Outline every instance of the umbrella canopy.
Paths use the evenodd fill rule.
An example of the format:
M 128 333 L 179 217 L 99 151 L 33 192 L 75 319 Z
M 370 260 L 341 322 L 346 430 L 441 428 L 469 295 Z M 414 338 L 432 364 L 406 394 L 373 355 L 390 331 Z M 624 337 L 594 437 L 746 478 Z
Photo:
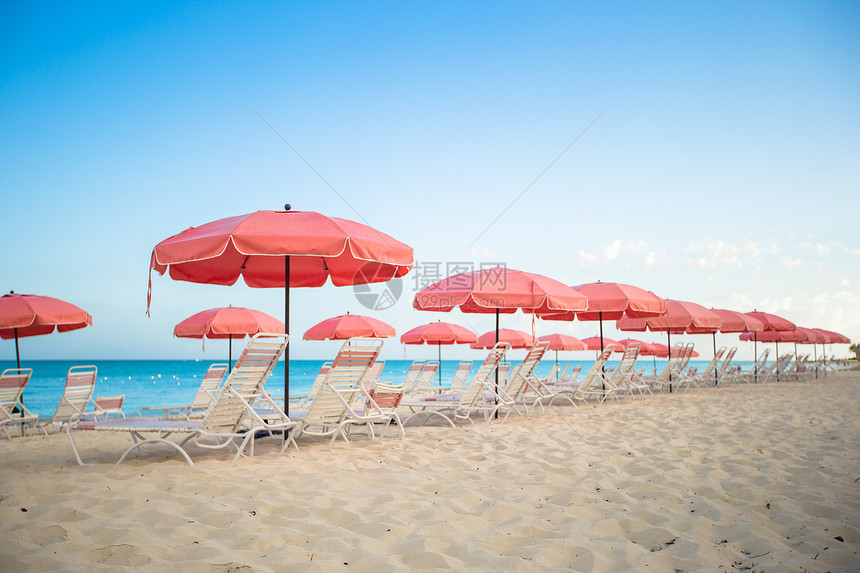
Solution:
M 52 297 L 36 295 L 20 294 L 12 292 L 0 297 L 0 339 L 10 339 L 49 334 L 55 331 L 64 332 L 83 328 L 92 324 L 92 318 L 87 312 L 72 304 Z
M 712 328 L 692 326 L 688 328 L 686 332 L 690 334 L 698 334 L 713 333 L 717 331 L 724 333 L 759 332 L 765 330 L 765 323 L 749 314 L 725 309 L 717 309 L 711 308 L 710 311 L 720 316 L 723 320 L 722 325 L 717 328 Z
M 618 342 L 610 339 L 598 336 L 593 337 L 584 338 L 580 340 L 586 345 L 588 350 L 602 351 L 605 346 L 611 344 L 615 345 L 615 352 L 623 352 L 623 348 L 619 346 Z
M 745 333 L 739 334 L 739 339 L 743 341 L 754 341 L 766 343 L 800 343 L 806 341 L 806 335 L 801 331 L 794 329 L 795 330 L 772 331 Z
M 15 339 L 17 368 L 20 368 L 20 357 L 18 343 L 18 338 L 48 334 L 55 331 L 64 332 L 80 329 L 93 324 L 92 318 L 87 312 L 72 304 L 52 297 L 36 295 L 19 294 L 12 292 L 0 297 L 0 339 Z
M 476 342 L 477 338 L 476 333 L 464 327 L 455 324 L 444 322 L 434 322 L 413 328 L 401 336 L 400 341 L 404 344 L 428 344 L 447 345 Z
M 721 327 L 723 320 L 719 315 L 695 303 L 675 300 L 667 300 L 667 312 L 662 315 L 645 319 L 622 318 L 615 323 L 620 331 L 643 331 L 647 330 L 656 331 L 665 331 L 675 333 L 685 333 L 691 328 L 700 331 L 710 332 Z
M 438 375 L 439 387 L 442 388 L 442 372 L 441 345 L 472 343 L 477 342 L 477 336 L 473 331 L 458 325 L 439 321 L 415 327 L 400 337 L 401 343 L 406 344 L 437 344 L 439 365 L 437 369 Z
M 586 350 L 587 346 L 584 342 L 572 336 L 561 334 L 552 334 L 539 337 L 537 340 L 550 343 L 548 349 L 558 351 L 571 351 Z
M 197 313 L 187 318 L 176 325 L 174 329 L 174 336 L 188 338 L 228 339 L 228 368 L 232 368 L 232 338 L 242 338 L 263 332 L 268 333 L 285 333 L 285 324 L 267 314 L 251 309 L 230 306 L 205 310 Z
M 749 315 L 763 323 L 765 331 L 786 331 L 793 330 L 797 327 L 795 324 L 781 317 L 772 314 L 756 311 L 745 313 Z
M 803 334 L 805 338 L 800 344 L 826 344 L 827 337 L 822 333 L 810 328 L 798 327 L 797 330 Z
M 376 338 L 386 338 L 396 336 L 395 328 L 377 319 L 349 313 L 327 319 L 311 327 L 304 333 L 303 340 L 344 340 L 355 337 Z
M 285 288 L 285 330 L 289 334 L 289 295 L 291 286 L 320 287 L 330 279 L 335 286 L 364 284 L 387 281 L 405 275 L 414 263 L 412 248 L 373 228 L 348 220 L 330 217 L 313 212 L 291 211 L 288 204 L 283 211 L 262 211 L 218 220 L 196 227 L 192 227 L 157 244 L 152 252 L 147 300 L 147 314 L 151 301 L 151 271 L 168 272 L 172 279 L 199 283 L 233 285 L 241 275 L 248 286 L 262 288 Z M 289 404 L 289 345 L 285 353 L 285 404 Z
M 516 349 L 530 348 L 536 343 L 536 339 L 526 332 L 512 329 L 500 329 L 498 332 L 494 330 L 486 333 L 478 337 L 476 341 L 469 346 L 474 349 L 489 349 L 496 345 L 498 335 L 498 342 L 506 342 L 510 344 L 511 348 Z
M 655 353 L 652 349 L 650 344 L 640 340 L 627 338 L 617 341 L 616 344 L 622 349 L 626 349 L 629 344 L 638 343 L 640 346 L 640 355 L 652 355 Z
M 571 287 L 588 298 L 588 311 L 574 313 L 575 317 L 582 321 L 617 320 L 625 316 L 632 318 L 645 318 L 662 314 L 666 311 L 666 301 L 653 293 L 635 286 L 620 283 L 604 282 L 599 281 Z M 574 314 L 570 313 L 541 316 L 550 320 L 574 320 Z
M 573 320 L 575 317 L 584 321 L 600 321 L 599 336 L 603 339 L 603 320 L 617 320 L 623 317 L 634 318 L 643 318 L 660 315 L 666 312 L 666 301 L 650 292 L 635 286 L 619 283 L 607 283 L 599 281 L 595 283 L 588 283 L 572 287 L 588 298 L 589 306 L 587 311 L 574 313 L 547 314 L 540 317 L 549 320 Z M 600 346 L 600 351 L 604 347 L 605 341 Z
M 284 323 L 265 313 L 251 309 L 231 306 L 205 310 L 197 313 L 187 318 L 176 325 L 174 329 L 174 337 L 219 339 L 236 338 L 241 338 L 263 332 L 268 333 L 283 333 L 285 329 Z
M 542 275 L 520 271 L 504 267 L 494 267 L 487 269 L 457 274 L 426 287 L 415 296 L 413 305 L 415 309 L 447 312 L 456 307 L 466 313 L 514 313 L 518 308 L 537 313 L 544 313 L 587 310 L 588 298 L 560 282 Z
M 822 329 L 814 329 L 824 334 L 827 339 L 827 344 L 850 344 L 850 339 L 842 334 Z

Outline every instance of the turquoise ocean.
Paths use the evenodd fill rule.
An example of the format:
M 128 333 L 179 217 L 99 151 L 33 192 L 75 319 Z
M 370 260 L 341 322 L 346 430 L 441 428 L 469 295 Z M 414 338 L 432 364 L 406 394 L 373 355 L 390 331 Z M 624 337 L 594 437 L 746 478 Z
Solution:
M 96 360 L 92 361 L 32 360 L 22 362 L 22 367 L 33 368 L 33 375 L 24 392 L 24 404 L 31 412 L 47 418 L 53 414 L 62 395 L 67 371 L 71 366 L 93 364 L 99 369 L 94 396 L 108 396 L 125 395 L 123 410 L 127 416 L 136 415 L 139 408 L 190 404 L 209 365 L 217 361 L 175 360 Z M 290 370 L 290 396 L 306 395 L 324 360 L 292 360 Z M 380 380 L 396 383 L 402 382 L 412 360 L 387 360 Z M 275 399 L 282 400 L 284 395 L 284 364 L 280 362 L 265 386 Z M 442 361 L 442 386 L 449 386 L 458 361 Z M 655 367 L 662 368 L 666 361 L 647 357 L 638 362 L 639 368 L 645 367 L 649 372 Z M 540 376 L 548 375 L 555 359 L 544 359 L 535 371 Z M 558 364 L 580 365 L 584 372 L 593 364 L 593 360 L 562 361 Z M 15 368 L 15 361 L 0 361 L 0 369 Z M 707 361 L 692 361 L 701 370 L 707 365 Z M 480 361 L 474 361 L 472 370 L 473 374 L 480 365 Z M 752 364 L 740 363 L 746 369 Z M 617 363 L 609 362 L 610 367 Z

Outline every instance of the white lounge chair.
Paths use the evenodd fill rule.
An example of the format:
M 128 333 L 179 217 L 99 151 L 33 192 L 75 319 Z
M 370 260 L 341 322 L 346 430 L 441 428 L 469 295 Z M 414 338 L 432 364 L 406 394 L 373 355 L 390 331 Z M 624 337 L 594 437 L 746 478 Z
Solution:
M 191 404 L 177 406 L 155 407 L 147 407 L 139 409 L 138 416 L 144 417 L 153 412 L 160 412 L 162 417 L 167 419 L 176 418 L 188 419 L 201 418 L 218 392 L 222 381 L 228 370 L 228 363 L 213 363 L 207 370 L 196 392 Z
M 488 423 L 499 407 L 499 398 L 496 392 L 496 381 L 495 376 L 496 370 L 510 345 L 505 342 L 499 342 L 489 351 L 487 356 L 463 393 L 459 395 L 455 394 L 433 396 L 417 400 L 404 400 L 400 405 L 410 408 L 413 413 L 402 421 L 405 426 L 412 418 L 423 417 L 422 424 L 426 422 L 431 416 L 438 416 L 455 428 L 455 421 L 471 421 L 471 416 L 476 413 L 482 413 Z
M 296 437 L 307 436 L 330 437 L 329 449 L 340 435 L 349 444 L 348 433 L 352 425 L 363 425 L 367 427 L 371 438 L 375 437 L 374 424 L 381 423 L 387 428 L 392 421 L 399 426 L 403 437 L 403 430 L 399 418 L 391 412 L 385 412 L 366 394 L 362 385 L 369 370 L 379 355 L 384 341 L 376 338 L 352 338 L 345 342 L 334 361 L 319 393 L 311 403 L 307 411 L 297 413 L 294 417 L 298 425 Z M 364 409 L 355 405 L 364 402 Z M 361 400 L 360 396 L 366 396 L 366 400 Z
M 732 361 L 737 351 L 737 347 L 731 347 L 725 355 L 717 371 L 716 380 L 716 385 L 724 385 L 732 383 L 737 373 L 737 371 L 732 363 Z
M 18 369 L 5 369 L 0 376 L 0 433 L 11 439 L 11 435 L 7 432 L 7 428 L 20 425 L 24 434 L 25 427 L 37 424 L 39 419 L 37 415 L 31 413 L 24 406 L 22 399 L 23 391 L 32 375 L 32 369 L 28 368 Z
M 300 410 L 306 410 L 315 397 L 321 389 L 331 367 L 332 362 L 325 362 L 321 367 L 307 395 L 303 396 L 293 396 L 289 398 L 289 402 L 291 405 L 291 411 Z
M 84 465 L 73 437 L 81 430 L 129 432 L 135 443 L 123 452 L 116 464 L 121 464 L 131 452 L 147 444 L 165 444 L 181 454 L 189 464 L 194 465 L 187 450 L 187 444 L 194 444 L 202 448 L 213 449 L 236 448 L 236 453 L 231 464 L 231 468 L 249 445 L 253 456 L 255 435 L 259 432 L 283 432 L 284 438 L 280 453 L 295 442 L 289 431 L 296 426 L 276 404 L 264 389 L 264 385 L 286 347 L 289 339 L 288 335 L 262 333 L 252 336 L 224 384 L 201 420 L 170 420 L 143 418 L 80 422 L 68 425 L 66 431 L 78 463 Z M 265 419 L 257 414 L 253 405 L 264 403 L 270 410 Z M 187 436 L 179 443 L 166 439 L 174 433 Z
M 125 419 L 126 417 L 122 411 L 125 395 L 121 395 L 108 397 L 95 397 L 92 401 L 95 410 L 85 415 L 85 418 L 92 419 L 96 421 L 100 420 L 104 421 L 113 416 Z
M 595 398 L 599 404 L 603 403 L 607 397 L 615 394 L 616 390 L 611 381 L 604 379 L 603 368 L 615 349 L 614 344 L 608 344 L 604 348 L 582 380 L 579 384 L 559 384 L 550 388 L 555 392 L 555 396 L 548 403 L 552 406 L 557 398 L 563 398 L 575 405 L 574 399 L 583 402 Z
M 472 361 L 460 361 L 455 371 L 449 391 L 452 393 L 462 392 L 469 377 L 472 367 Z
M 511 378 L 503 389 L 499 389 L 499 410 L 507 409 L 502 422 L 506 421 L 511 412 L 522 407 L 526 417 L 530 416 L 530 408 L 543 399 L 548 397 L 543 393 L 542 382 L 533 372 L 547 351 L 550 343 L 545 341 L 535 343 L 522 362 L 511 372 Z
M 35 427 L 47 436 L 49 427 L 57 427 L 61 431 L 66 425 L 77 422 L 83 416 L 93 394 L 97 375 L 97 367 L 93 365 L 73 366 L 68 370 L 63 395 L 53 416 L 49 418 L 40 418 Z
M 682 384 L 679 385 L 679 389 L 688 389 L 692 387 L 702 388 L 703 386 L 716 385 L 717 381 L 718 367 L 721 360 L 726 351 L 726 347 L 722 345 L 715 353 L 712 359 L 701 373 L 689 374 L 682 379 Z

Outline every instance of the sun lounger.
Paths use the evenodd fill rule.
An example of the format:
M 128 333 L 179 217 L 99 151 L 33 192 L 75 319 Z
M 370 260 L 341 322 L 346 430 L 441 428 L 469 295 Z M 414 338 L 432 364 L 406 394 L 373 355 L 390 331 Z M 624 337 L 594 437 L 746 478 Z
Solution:
M 732 361 L 737 351 L 737 347 L 732 347 L 726 353 L 717 371 L 716 378 L 716 385 L 724 385 L 732 383 L 737 373 L 737 371 L 732 363 Z
M 542 393 L 542 381 L 535 376 L 534 371 L 548 349 L 550 342 L 539 342 L 532 346 L 524 360 L 511 373 L 511 378 L 504 388 L 499 389 L 499 411 L 506 409 L 502 422 L 506 421 L 511 412 L 515 410 L 519 412 L 521 408 L 527 418 L 530 414 L 530 408 L 544 398 L 550 399 Z
M 416 360 L 411 363 L 404 380 L 401 384 L 406 395 L 409 395 L 415 388 L 418 380 L 425 365 L 425 361 Z
M 38 416 L 29 412 L 24 406 L 22 400 L 23 391 L 32 375 L 32 369 L 28 368 L 18 369 L 5 369 L 0 376 L 0 432 L 7 438 L 12 438 L 6 428 L 21 425 L 23 434 L 27 425 L 33 426 L 38 423 Z
M 159 407 L 147 407 L 139 409 L 138 414 L 142 418 L 154 412 L 159 412 L 161 417 L 168 419 L 177 418 L 188 419 L 201 418 L 212 401 L 217 394 L 222 381 L 228 370 L 228 365 L 224 363 L 216 363 L 209 366 L 191 403 L 186 405 Z
M 400 427 L 402 438 L 403 430 L 399 417 L 392 412 L 384 412 L 365 392 L 362 384 L 382 348 L 383 340 L 374 338 L 353 338 L 345 342 L 334 361 L 319 393 L 311 403 L 307 411 L 298 413 L 294 417 L 298 425 L 296 437 L 307 436 L 330 437 L 329 449 L 339 435 L 349 444 L 348 433 L 352 425 L 363 425 L 367 427 L 371 438 L 375 437 L 374 424 L 383 423 L 386 429 L 392 421 Z M 354 405 L 360 401 L 362 396 L 366 396 L 363 409 Z M 377 387 L 386 387 L 378 383 Z
M 421 418 L 422 424 L 426 422 L 431 416 L 438 416 L 455 428 L 455 421 L 471 421 L 471 416 L 477 413 L 483 414 L 488 423 L 499 407 L 499 398 L 497 394 L 495 372 L 511 344 L 499 342 L 492 348 L 474 376 L 462 394 L 456 394 L 433 396 L 417 400 L 404 400 L 400 405 L 412 409 L 412 414 L 402 421 L 405 426 L 412 418 Z
M 74 366 L 68 370 L 63 394 L 54 415 L 49 418 L 40 418 L 34 428 L 47 435 L 49 427 L 57 427 L 60 431 L 67 425 L 78 421 L 82 417 L 92 397 L 97 376 L 97 367 L 92 365 Z
M 413 387 L 406 393 L 411 397 L 429 396 L 439 394 L 440 390 L 437 380 L 437 374 L 439 366 L 439 361 L 427 361 L 424 366 L 421 372 L 417 378 Z
M 78 463 L 84 465 L 73 436 L 81 431 L 114 431 L 129 432 L 135 444 L 124 451 L 116 464 L 121 464 L 133 451 L 149 444 L 164 444 L 179 452 L 189 464 L 194 465 L 187 450 L 189 444 L 208 449 L 237 449 L 231 464 L 231 468 L 250 445 L 249 452 L 253 456 L 255 435 L 259 432 L 283 432 L 284 438 L 280 453 L 295 442 L 289 431 L 296 426 L 265 392 L 264 385 L 286 347 L 289 335 L 260 333 L 251 338 L 216 397 L 207 410 L 202 420 L 170 420 L 143 418 L 135 418 L 101 421 L 83 421 L 67 426 L 66 432 Z M 265 419 L 258 415 L 253 406 L 264 402 L 273 414 L 267 414 Z M 186 435 L 179 443 L 166 439 L 173 434 Z
M 472 368 L 472 361 L 461 361 L 458 365 L 453 378 L 449 391 L 452 393 L 462 392 L 464 390 L 466 382 L 468 381 L 470 372 Z
M 607 344 L 579 384 L 559 384 L 550 388 L 557 394 L 548 402 L 551 407 L 557 398 L 563 398 L 575 405 L 574 399 L 583 402 L 595 398 L 599 404 L 603 403 L 607 397 L 615 394 L 616 390 L 611 382 L 604 378 L 603 370 L 606 363 L 616 348 L 613 344 Z
M 112 415 L 123 419 L 126 417 L 122 410 L 125 394 L 109 397 L 97 397 L 93 399 L 94 411 L 85 415 L 85 418 L 97 421 L 102 420 L 106 420 Z
M 717 351 L 712 359 L 701 373 L 688 371 L 686 375 L 682 377 L 678 386 L 679 390 L 683 389 L 685 390 L 691 387 L 700 388 L 706 386 L 715 385 L 717 380 L 716 376 L 719 362 L 726 351 L 726 347 L 722 346 Z
M 315 396 L 319 393 L 331 367 L 332 362 L 325 362 L 321 367 L 307 395 L 303 396 L 293 396 L 289 398 L 289 402 L 291 405 L 291 411 L 296 410 L 302 410 L 307 409 Z

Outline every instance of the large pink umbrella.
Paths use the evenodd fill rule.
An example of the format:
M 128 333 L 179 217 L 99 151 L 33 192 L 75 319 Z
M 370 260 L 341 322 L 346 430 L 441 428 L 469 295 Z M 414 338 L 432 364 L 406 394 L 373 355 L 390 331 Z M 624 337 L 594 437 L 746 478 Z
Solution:
M 192 227 L 157 244 L 151 253 L 150 280 L 147 296 L 147 314 L 151 299 L 151 271 L 168 272 L 173 279 L 198 283 L 232 285 L 241 277 L 248 286 L 258 288 L 285 288 L 285 332 L 289 333 L 289 299 L 291 286 L 321 287 L 329 280 L 336 286 L 342 286 L 383 282 L 405 275 L 414 264 L 412 248 L 373 228 L 349 220 L 325 216 L 314 212 L 291 211 L 288 204 L 283 211 L 262 211 L 218 220 L 196 227 Z M 289 345 L 285 353 L 285 403 L 289 405 Z
M 763 322 L 746 313 L 742 313 L 732 310 L 711 308 L 710 311 L 720 316 L 723 320 L 722 324 L 718 327 L 709 327 L 691 326 L 686 329 L 686 333 L 691 334 L 711 334 L 714 354 L 716 356 L 717 349 L 716 344 L 716 332 L 727 333 L 760 332 L 764 330 L 765 326 Z M 718 372 L 715 368 L 714 372 L 715 384 L 718 382 Z
M 17 369 L 20 368 L 19 338 L 48 334 L 55 332 L 65 332 L 80 329 L 93 324 L 92 318 L 87 312 L 72 304 L 52 297 L 36 295 L 18 294 L 13 292 L 0 297 L 0 339 L 15 339 Z
M 438 321 L 416 327 L 403 334 L 400 339 L 401 343 L 413 345 L 428 344 L 436 344 L 438 349 L 439 363 L 438 372 L 439 386 L 442 387 L 442 370 L 441 345 L 463 344 L 476 342 L 478 336 L 472 331 L 459 325 Z
M 329 318 L 309 328 L 303 335 L 303 340 L 346 340 L 354 337 L 377 338 L 386 338 L 396 336 L 395 328 L 375 318 L 347 313 L 347 314 Z
M 197 313 L 187 318 L 176 325 L 174 329 L 174 336 L 188 338 L 228 339 L 228 367 L 232 368 L 232 338 L 242 338 L 263 332 L 268 333 L 283 333 L 285 329 L 284 323 L 265 313 L 247 308 L 230 306 L 205 310 Z
M 570 321 L 576 318 L 582 321 L 599 321 L 600 326 L 599 330 L 601 339 L 603 334 L 602 320 L 617 320 L 623 317 L 634 318 L 646 318 L 660 315 L 666 312 L 666 301 L 652 293 L 638 287 L 621 283 L 599 282 L 579 285 L 572 287 L 588 298 L 588 310 L 583 312 L 571 312 L 551 314 L 542 314 L 541 318 L 549 320 L 563 320 Z

